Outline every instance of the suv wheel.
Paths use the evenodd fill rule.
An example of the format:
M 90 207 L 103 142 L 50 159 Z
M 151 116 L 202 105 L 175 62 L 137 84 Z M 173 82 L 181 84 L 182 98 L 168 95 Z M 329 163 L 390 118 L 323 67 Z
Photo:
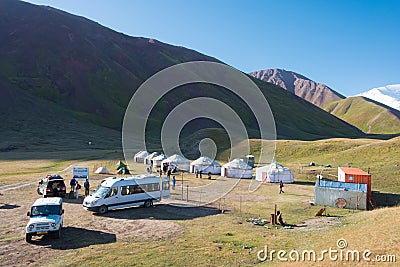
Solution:
M 60 229 L 54 233 L 54 237 L 57 239 L 59 239 L 61 236 L 61 226 Z
M 144 207 L 148 208 L 152 206 L 153 204 L 152 200 L 146 200 L 144 203 Z
M 32 239 L 32 234 L 26 233 L 26 242 L 31 243 Z
M 98 211 L 100 214 L 103 214 L 107 212 L 108 210 L 107 206 L 104 205 L 100 206 L 100 207 Z

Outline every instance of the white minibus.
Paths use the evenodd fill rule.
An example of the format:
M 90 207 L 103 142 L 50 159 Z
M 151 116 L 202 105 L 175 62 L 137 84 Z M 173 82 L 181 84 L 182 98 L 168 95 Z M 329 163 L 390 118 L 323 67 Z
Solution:
M 94 193 L 86 197 L 83 202 L 83 208 L 90 211 L 98 212 L 102 214 L 114 209 L 131 207 L 143 205 L 145 207 L 149 207 L 153 205 L 153 202 L 157 202 L 170 196 L 169 184 L 169 180 L 170 179 L 152 175 L 139 175 L 141 176 L 125 177 L 111 177 L 103 180 Z

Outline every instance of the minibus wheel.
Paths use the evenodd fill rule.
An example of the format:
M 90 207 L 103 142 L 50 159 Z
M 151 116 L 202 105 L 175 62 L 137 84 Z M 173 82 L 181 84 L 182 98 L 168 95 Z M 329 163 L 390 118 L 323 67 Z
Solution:
M 98 212 L 101 214 L 103 214 L 107 212 L 108 210 L 107 206 L 103 205 L 101 207 L 100 205 Z
M 144 204 L 144 207 L 148 208 L 152 206 L 153 204 L 152 200 L 146 200 Z

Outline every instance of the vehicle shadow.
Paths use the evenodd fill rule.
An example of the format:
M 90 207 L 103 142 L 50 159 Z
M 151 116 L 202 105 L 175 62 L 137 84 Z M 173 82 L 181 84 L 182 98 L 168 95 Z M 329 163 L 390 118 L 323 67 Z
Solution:
M 211 207 L 180 207 L 167 204 L 158 204 L 154 206 L 149 208 L 139 207 L 134 207 L 125 209 L 108 211 L 107 213 L 103 214 L 94 213 L 95 216 L 112 218 L 119 219 L 147 219 L 170 220 L 190 220 L 196 218 L 209 216 L 214 215 L 221 213 L 219 209 Z
M 13 204 L 1 203 L 2 205 L 1 204 L 0 209 L 13 209 L 18 208 L 21 206 Z
M 104 244 L 112 243 L 116 242 L 116 236 L 117 235 L 100 231 L 81 228 L 73 227 L 66 227 L 62 229 L 62 230 L 60 239 L 54 239 L 50 236 L 37 237 L 31 240 L 32 244 L 40 246 L 48 247 L 52 249 L 61 250 L 67 250 L 80 248 L 87 247 L 91 245 Z

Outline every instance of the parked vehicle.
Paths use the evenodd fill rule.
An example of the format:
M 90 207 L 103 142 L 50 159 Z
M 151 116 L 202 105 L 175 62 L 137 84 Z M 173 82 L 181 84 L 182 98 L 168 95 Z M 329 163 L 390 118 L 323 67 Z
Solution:
M 66 194 L 66 188 L 64 180 L 60 175 L 47 175 L 46 178 L 42 179 L 39 183 L 37 190 L 37 191 L 39 195 L 43 195 L 45 197 L 64 197 Z
M 30 219 L 25 229 L 26 233 L 26 242 L 31 242 L 32 236 L 47 235 L 51 235 L 56 238 L 60 238 L 63 223 L 64 211 L 62 208 L 62 198 L 58 197 L 53 198 L 41 198 L 36 200 L 31 208 L 31 211 L 26 214 L 30 217 Z
M 103 180 L 94 193 L 86 197 L 83 202 L 83 208 L 90 211 L 98 212 L 102 214 L 114 209 L 138 206 L 143 205 L 144 207 L 148 207 L 152 206 L 154 202 L 160 201 L 164 198 L 168 198 L 170 196 L 169 183 L 169 179 L 151 175 L 143 175 L 125 178 L 127 177 L 122 178 L 112 177 Z

